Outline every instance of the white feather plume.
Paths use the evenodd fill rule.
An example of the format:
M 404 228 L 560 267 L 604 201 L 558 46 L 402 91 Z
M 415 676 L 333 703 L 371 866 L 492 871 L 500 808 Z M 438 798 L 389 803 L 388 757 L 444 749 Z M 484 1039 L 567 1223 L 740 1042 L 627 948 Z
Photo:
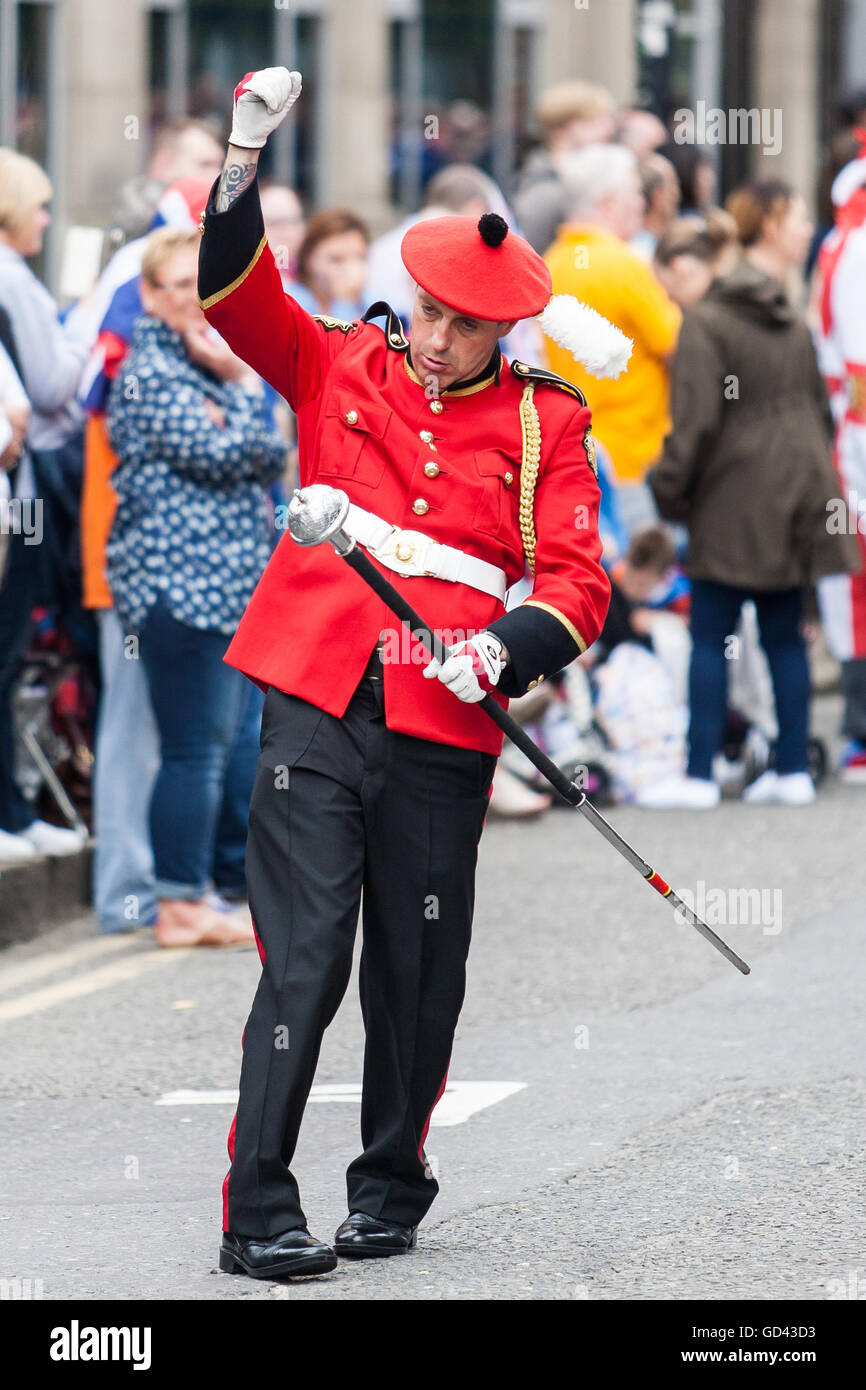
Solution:
M 630 359 L 634 343 L 613 324 L 595 310 L 568 294 L 559 294 L 551 298 L 538 320 L 544 333 L 572 355 L 589 373 L 598 378 L 618 378 Z

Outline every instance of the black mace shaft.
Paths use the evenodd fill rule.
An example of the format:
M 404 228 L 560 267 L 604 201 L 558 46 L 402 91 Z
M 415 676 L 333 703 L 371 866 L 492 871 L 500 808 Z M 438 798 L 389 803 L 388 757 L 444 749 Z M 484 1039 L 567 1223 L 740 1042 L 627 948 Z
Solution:
M 583 815 L 621 855 L 661 896 L 665 897 L 704 938 L 744 975 L 751 973 L 749 965 L 693 911 L 618 833 L 587 799 L 585 793 L 560 770 L 533 741 L 519 724 L 488 694 L 477 704 L 485 713 L 528 758 L 565 800 Z M 447 649 L 431 628 L 383 575 L 349 535 L 338 528 L 327 537 L 344 560 L 377 594 L 401 622 L 408 625 L 413 636 L 443 665 L 448 656 Z

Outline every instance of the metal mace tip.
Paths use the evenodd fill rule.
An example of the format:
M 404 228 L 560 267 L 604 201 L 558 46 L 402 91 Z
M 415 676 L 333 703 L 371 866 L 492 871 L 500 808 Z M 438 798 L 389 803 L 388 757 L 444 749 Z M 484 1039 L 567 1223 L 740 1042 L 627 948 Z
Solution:
M 287 510 L 287 527 L 294 541 L 303 546 L 313 546 L 336 537 L 347 517 L 350 503 L 347 495 L 342 490 L 319 484 L 313 484 L 300 489 L 295 488 Z

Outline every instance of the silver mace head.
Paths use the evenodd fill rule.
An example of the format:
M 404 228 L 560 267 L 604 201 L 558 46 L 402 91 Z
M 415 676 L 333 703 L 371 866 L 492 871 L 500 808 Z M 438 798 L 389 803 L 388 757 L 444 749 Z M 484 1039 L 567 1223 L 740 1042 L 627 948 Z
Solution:
M 329 540 L 342 555 L 352 548 L 354 540 L 342 533 L 342 526 L 346 519 L 350 505 L 348 495 L 341 490 L 320 484 L 312 484 L 300 489 L 295 488 L 287 510 L 287 524 L 289 532 L 295 542 L 303 546 L 313 546 Z

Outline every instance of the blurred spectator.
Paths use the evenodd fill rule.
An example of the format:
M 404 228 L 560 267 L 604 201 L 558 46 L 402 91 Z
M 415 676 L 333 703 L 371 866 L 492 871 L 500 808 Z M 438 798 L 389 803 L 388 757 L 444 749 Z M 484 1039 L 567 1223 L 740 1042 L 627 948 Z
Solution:
M 636 532 L 623 559 L 611 567 L 611 602 L 605 625 L 597 641 L 579 659 L 579 665 L 592 671 L 592 684 L 596 694 L 595 716 L 608 744 L 608 763 L 615 799 L 641 804 L 643 796 L 659 783 L 677 775 L 682 768 L 686 722 L 686 676 L 690 642 L 684 619 L 673 611 L 659 611 L 659 595 L 667 597 L 675 591 L 675 546 L 665 526 L 653 525 Z
M 350 321 L 364 313 L 364 288 L 368 277 L 367 254 L 369 231 L 365 222 L 350 209 L 333 208 L 318 212 L 309 221 L 298 250 L 296 278 L 285 288 L 310 314 L 322 314 Z
M 263 489 L 282 471 L 285 449 L 282 439 L 267 427 L 260 384 L 254 374 L 208 331 L 196 294 L 198 234 L 167 228 L 154 233 L 143 252 L 141 289 L 146 315 L 136 326 L 132 348 L 110 393 L 109 418 L 110 438 L 120 461 L 113 479 L 119 502 L 107 549 L 108 578 L 124 631 L 140 636 L 140 651 L 161 741 L 161 765 L 151 800 L 150 817 L 159 904 L 155 938 L 162 945 L 226 944 L 252 938 L 252 929 L 209 907 L 205 899 L 229 753 L 241 715 L 245 680 L 221 659 L 270 554 L 268 518 Z
M 30 414 L 30 406 L 14 364 L 4 343 L 8 333 L 8 316 L 0 309 L 4 323 L 0 323 L 0 466 L 8 482 L 8 472 L 16 469 L 24 446 Z M 0 584 L 2 584 L 2 567 L 0 567 Z
M 13 495 L 12 481 L 17 472 L 25 441 L 30 414 L 30 406 L 10 352 L 12 342 L 8 316 L 0 308 L 0 594 L 3 588 L 9 545 L 9 538 L 14 526 L 14 509 L 9 506 Z
M 185 119 L 160 125 L 153 135 L 147 170 L 121 184 L 111 222 L 115 242 L 126 242 L 143 237 L 152 229 L 160 200 L 166 189 L 180 180 L 194 180 L 205 183 L 208 189 L 221 170 L 224 158 L 224 149 L 208 124 L 194 119 Z M 101 320 L 108 306 L 107 300 L 99 303 Z
M 290 186 L 272 181 L 265 181 L 260 184 L 260 199 L 266 236 L 277 266 L 285 292 L 291 293 L 297 270 L 298 253 L 304 237 L 306 223 L 300 198 Z M 287 474 L 292 486 L 297 478 L 298 464 L 296 420 L 286 401 L 269 383 L 263 382 L 266 404 L 275 427 L 279 429 L 290 448 L 287 463 Z M 285 501 L 285 493 L 281 483 L 277 483 L 272 490 L 272 499 L 275 506 Z M 280 538 L 274 531 L 274 544 Z
M 828 525 L 839 525 L 840 512 L 845 526 L 853 531 L 861 561 L 859 572 L 850 577 L 841 575 L 821 581 L 819 593 L 824 630 L 831 653 L 841 664 L 841 681 L 844 700 L 843 729 L 846 739 L 840 771 L 843 780 L 866 784 L 866 535 L 866 281 L 866 160 L 860 152 L 839 171 L 831 190 L 837 223 L 821 249 L 817 273 L 818 345 L 822 369 L 831 397 L 836 429 L 834 457 L 840 497 L 835 522 L 828 518 Z
M 22 566 L 23 537 L 21 523 L 17 523 L 12 506 L 20 506 L 19 495 L 14 485 L 25 443 L 30 407 L 12 357 L 13 348 L 8 316 L 0 309 L 0 862 L 33 857 L 37 851 L 31 841 L 16 832 L 22 798 L 14 778 L 15 742 L 11 703 L 12 688 L 21 648 L 16 629 L 29 628 L 29 609 L 14 599 L 23 571 L 26 585 L 26 566 Z M 15 573 L 11 572 L 10 562 L 13 546 L 15 551 Z M 12 602 L 7 608 L 7 572 Z
M 834 227 L 836 216 L 836 210 L 832 195 L 832 189 L 838 175 L 844 167 L 860 155 L 861 143 L 853 129 L 847 129 L 837 133 L 832 140 L 822 170 L 818 198 L 818 217 L 806 264 L 806 275 L 811 275 L 815 267 L 821 244 Z
M 644 204 L 644 211 L 641 228 L 630 241 L 631 246 L 648 260 L 652 260 L 660 238 L 667 232 L 677 215 L 680 202 L 680 190 L 678 178 L 672 164 L 661 155 L 653 154 L 646 157 L 639 166 Z
M 808 768 L 809 670 L 802 631 L 803 589 L 824 574 L 842 572 L 855 564 L 849 537 L 828 534 L 826 504 L 837 488 L 830 458 L 831 422 L 826 396 L 808 329 L 789 301 L 785 286 L 791 272 L 803 266 L 812 230 L 802 198 L 781 181 L 766 181 L 737 190 L 728 200 L 746 256 L 735 270 L 711 284 L 703 299 L 686 314 L 672 370 L 673 428 L 651 482 L 662 516 L 685 521 L 690 534 L 689 571 L 692 583 L 689 753 L 688 775 L 661 782 L 641 804 L 657 807 L 709 808 L 719 803 L 719 787 L 712 777 L 712 761 L 722 747 L 727 715 L 727 645 L 744 602 L 753 599 L 772 676 L 779 733 L 775 768 L 759 777 L 743 794 L 748 802 L 805 804 L 815 798 Z
M 184 118 L 161 125 L 154 133 L 148 167 L 149 176 L 166 186 L 181 178 L 198 178 L 211 185 L 220 173 L 223 165 L 225 152 L 213 128 L 207 123 L 197 119 Z
M 665 145 L 669 138 L 669 134 L 664 124 L 654 113 L 638 109 L 631 109 L 622 113 L 619 118 L 616 133 L 617 141 L 633 152 L 639 161 L 644 160 Z
M 147 237 L 123 247 L 105 269 L 95 292 L 110 299 L 81 386 L 87 409 L 84 485 L 81 520 L 85 604 L 95 611 L 98 626 L 101 685 L 97 725 L 93 793 L 94 834 L 97 842 L 93 862 L 93 898 L 100 932 L 127 931 L 131 925 L 151 925 L 156 916 L 157 905 L 148 811 L 151 790 L 159 765 L 159 739 L 142 662 L 127 660 L 124 629 L 115 611 L 105 571 L 105 550 L 117 502 L 110 478 L 118 463 L 108 438 L 106 416 L 108 394 L 129 348 L 136 322 L 143 312 L 140 287 L 141 260 Z M 213 876 L 218 895 L 207 900 L 221 903 L 244 892 L 244 853 L 249 787 L 248 769 L 257 754 L 262 693 L 247 682 L 241 722 L 235 736 L 224 781 L 223 802 L 214 856 Z M 210 188 L 201 180 L 183 178 L 164 191 L 153 217 L 154 228 L 167 225 L 194 231 Z M 265 402 L 287 441 L 290 435 L 288 407 L 266 386 Z M 117 777 L 116 769 L 122 761 L 127 776 Z
M 267 180 L 260 185 L 260 199 L 266 236 L 286 290 L 296 274 L 298 255 L 305 234 L 305 220 L 301 202 L 295 190 L 287 185 Z
M 730 214 L 720 210 L 712 210 L 705 219 L 685 218 L 676 220 L 661 239 L 656 249 L 653 267 L 657 277 L 671 298 L 683 309 L 691 307 L 702 298 L 714 278 L 731 270 L 739 258 L 739 247 L 736 224 Z
M 26 448 L 15 470 L 15 496 L 38 507 L 42 534 L 38 545 L 21 532 L 10 534 L 7 575 L 0 605 L 0 824 L 6 853 L 24 858 L 34 853 L 74 853 L 82 846 L 78 833 L 49 825 L 36 818 L 14 779 L 14 741 L 11 706 L 12 687 L 30 631 L 30 611 L 39 602 L 69 610 L 77 605 L 78 561 L 74 539 L 81 471 L 81 413 L 74 397 L 91 336 L 84 309 L 60 326 L 55 301 L 26 264 L 26 258 L 39 254 L 51 218 L 47 206 L 53 192 L 49 179 L 34 161 L 9 149 L 0 149 L 0 306 L 6 314 L 6 351 L 16 369 L 32 410 L 27 423 Z
M 140 288 L 141 259 L 148 238 L 143 236 L 121 248 L 103 271 L 93 293 L 93 301 L 104 308 L 95 342 L 79 384 L 79 393 L 86 412 L 85 469 L 81 524 L 82 536 L 84 604 L 91 609 L 111 609 L 112 599 L 104 574 L 104 550 L 116 503 L 109 480 L 116 463 L 105 431 L 105 411 L 110 387 L 128 350 L 136 323 L 143 311 Z M 207 199 L 210 186 L 201 180 L 185 178 L 165 189 L 152 218 L 152 230 L 167 226 L 194 230 Z
M 673 542 L 665 527 L 654 525 L 640 529 L 632 538 L 625 556 L 610 568 L 611 601 L 602 633 L 586 654 L 595 663 L 605 659 L 621 641 L 634 641 L 652 650 L 651 626 L 656 611 L 650 607 L 650 601 L 675 565 L 676 556 Z
M 676 699 L 683 705 L 687 700 L 687 680 L 690 645 L 687 628 L 690 586 L 683 572 L 677 565 L 674 540 L 668 528 L 658 525 L 640 528 L 633 536 L 624 557 L 609 568 L 612 594 L 608 616 L 602 633 L 587 655 L 595 661 L 606 659 L 620 642 L 633 641 L 653 652 L 667 669 Z
M 85 313 L 70 315 L 62 326 L 59 322 L 55 301 L 26 264 L 26 259 L 41 252 L 44 234 L 51 221 L 48 204 L 52 196 L 52 185 L 40 167 L 27 157 L 7 149 L 0 149 L 0 304 L 7 312 L 24 385 L 34 409 L 27 436 L 30 449 L 48 451 L 60 449 L 81 428 L 82 416 L 75 394 L 88 349 L 89 320 Z
M 547 340 L 548 357 L 553 370 L 578 385 L 585 392 L 593 413 L 593 433 L 607 449 L 615 472 L 621 517 L 628 531 L 655 518 L 655 507 L 643 480 L 649 466 L 657 459 L 668 427 L 668 359 L 675 347 L 682 314 L 656 280 L 649 265 L 627 243 L 639 228 L 643 205 L 637 162 L 631 152 L 616 145 L 593 145 L 568 156 L 561 164 L 569 219 L 545 257 L 552 273 L 554 294 L 569 293 L 613 322 L 635 343 L 626 373 L 618 380 L 597 380 L 580 367 L 566 350 Z
M 490 124 L 488 116 L 475 101 L 460 99 L 451 103 L 446 110 L 444 137 L 440 145 L 449 162 L 474 165 L 488 163 L 490 153 Z
M 131 177 L 120 186 L 109 223 L 109 236 L 116 247 L 146 235 L 151 225 L 155 210 L 166 185 L 146 173 Z
M 680 212 L 681 216 L 705 216 L 712 206 L 717 182 L 714 166 L 708 154 L 693 144 L 682 144 L 671 141 L 658 151 L 673 165 L 679 180 L 681 193 Z
M 562 159 L 570 153 L 591 144 L 603 143 L 612 139 L 616 129 L 615 100 L 604 87 L 581 81 L 558 83 L 542 94 L 537 113 L 543 136 L 544 148 L 531 153 L 520 172 L 514 206 L 522 233 L 540 255 L 545 253 L 568 215 L 561 174 Z

